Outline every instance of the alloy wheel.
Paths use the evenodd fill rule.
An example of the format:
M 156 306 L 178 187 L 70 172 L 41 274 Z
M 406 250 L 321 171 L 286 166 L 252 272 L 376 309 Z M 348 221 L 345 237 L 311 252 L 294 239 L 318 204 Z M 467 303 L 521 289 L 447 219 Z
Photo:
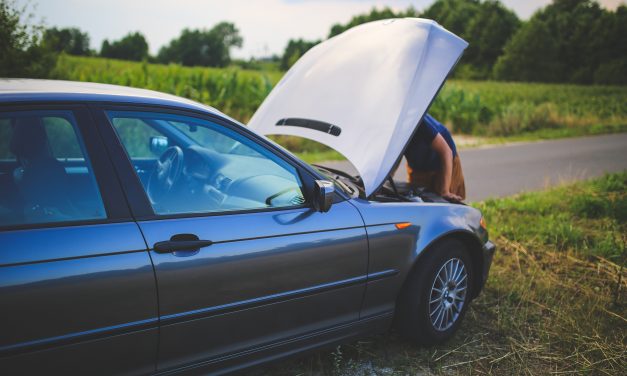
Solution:
M 464 262 L 458 258 L 451 258 L 438 271 L 433 282 L 429 299 L 429 312 L 431 323 L 436 331 L 445 331 L 451 327 L 458 319 L 466 301 L 468 286 L 468 273 Z

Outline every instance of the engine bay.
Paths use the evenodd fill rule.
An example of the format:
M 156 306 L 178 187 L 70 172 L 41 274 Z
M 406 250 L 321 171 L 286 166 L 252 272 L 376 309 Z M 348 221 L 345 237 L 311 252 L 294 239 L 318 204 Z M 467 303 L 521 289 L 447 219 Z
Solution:
M 314 165 L 317 169 L 325 175 L 331 178 L 346 192 L 352 196 L 379 202 L 416 202 L 439 203 L 452 203 L 436 193 L 432 192 L 420 187 L 416 188 L 411 187 L 407 182 L 389 179 L 381 186 L 379 190 L 368 198 L 364 192 L 362 179 L 357 175 L 353 176 L 342 171 L 324 166 L 318 165 Z M 453 202 L 460 204 L 464 203 Z

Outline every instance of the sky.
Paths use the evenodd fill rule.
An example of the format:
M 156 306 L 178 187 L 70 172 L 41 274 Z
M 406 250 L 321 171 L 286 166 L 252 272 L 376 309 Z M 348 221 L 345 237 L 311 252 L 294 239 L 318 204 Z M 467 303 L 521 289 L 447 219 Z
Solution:
M 309 40 L 326 38 L 331 26 L 336 23 L 347 23 L 353 15 L 367 12 L 374 7 L 382 8 L 386 6 L 396 10 L 404 10 L 410 5 L 419 10 L 426 9 L 434 0 L 214 0 L 16 0 L 17 5 L 27 5 L 35 21 L 43 21 L 47 27 L 77 27 L 90 35 L 92 49 L 99 50 L 104 39 L 117 40 L 131 31 L 141 31 L 147 39 L 152 53 L 156 54 L 160 47 L 179 35 L 183 28 L 209 28 L 221 21 L 233 22 L 239 29 L 244 41 L 243 46 L 232 50 L 232 56 L 238 58 L 262 57 L 282 53 L 289 39 L 302 38 Z M 534 11 L 548 4 L 552 0 L 500 0 L 508 7 L 516 12 L 523 19 L 529 18 Z M 600 0 L 601 5 L 613 10 L 626 0 Z

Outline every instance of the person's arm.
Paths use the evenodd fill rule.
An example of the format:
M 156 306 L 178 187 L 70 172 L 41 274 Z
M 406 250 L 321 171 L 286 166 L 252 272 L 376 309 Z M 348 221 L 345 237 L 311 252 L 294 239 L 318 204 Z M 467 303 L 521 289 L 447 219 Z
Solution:
M 451 180 L 452 180 L 453 158 L 453 152 L 443 137 L 438 133 L 431 144 L 433 150 L 439 155 L 441 163 L 441 169 L 439 173 L 441 192 L 437 192 L 444 198 L 457 201 L 461 201 L 462 198 L 450 192 Z

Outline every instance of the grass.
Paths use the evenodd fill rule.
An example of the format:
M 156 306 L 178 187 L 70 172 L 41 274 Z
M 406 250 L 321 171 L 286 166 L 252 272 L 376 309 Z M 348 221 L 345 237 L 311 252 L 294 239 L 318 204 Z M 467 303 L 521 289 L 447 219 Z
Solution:
M 430 109 L 430 113 L 448 126 L 455 133 L 477 136 L 483 144 L 550 139 L 627 131 L 627 86 L 589 86 L 577 85 L 450 80 L 446 83 Z M 212 106 L 245 124 L 285 72 L 275 70 L 246 70 L 235 67 L 223 68 L 183 67 L 175 64 L 163 65 L 98 58 L 61 55 L 50 78 L 107 83 L 150 89 L 186 97 Z M 279 142 L 310 162 L 343 158 L 322 145 L 293 137 L 282 137 Z
M 299 158 L 308 163 L 315 163 L 323 161 L 344 160 L 345 158 L 343 155 L 331 149 L 325 150 L 316 150 L 308 151 L 306 150 L 301 152 L 295 153 Z
M 611 130 L 617 126 L 625 130 L 627 125 L 627 107 L 625 103 L 627 96 L 627 87 L 615 86 L 520 83 L 485 81 L 472 81 L 450 80 L 445 86 L 434 102 L 430 112 L 458 133 L 473 134 L 491 137 L 506 137 L 524 134 L 533 135 L 542 130 L 561 129 L 562 133 L 544 134 L 545 137 L 559 137 L 582 131 L 578 128 L 594 127 L 596 132 L 606 129 Z
M 622 375 L 627 367 L 627 313 L 625 305 L 625 277 L 627 230 L 627 173 L 606 176 L 593 181 L 564 186 L 545 192 L 523 194 L 509 198 L 492 200 L 477 204 L 487 218 L 492 237 L 498 246 L 489 279 L 480 297 L 474 301 L 459 332 L 449 343 L 431 348 L 419 348 L 402 341 L 396 333 L 374 336 L 338 347 L 332 351 L 320 351 L 308 356 L 269 365 L 250 372 L 254 374 L 301 375 L 514 375 L 556 374 Z
M 175 64 L 167 65 L 125 61 L 101 58 L 60 55 L 50 78 L 58 79 L 104 83 L 143 88 L 164 92 L 184 97 L 210 105 L 243 122 L 247 121 L 283 74 L 282 72 L 245 70 L 234 67 L 226 68 L 183 67 Z

